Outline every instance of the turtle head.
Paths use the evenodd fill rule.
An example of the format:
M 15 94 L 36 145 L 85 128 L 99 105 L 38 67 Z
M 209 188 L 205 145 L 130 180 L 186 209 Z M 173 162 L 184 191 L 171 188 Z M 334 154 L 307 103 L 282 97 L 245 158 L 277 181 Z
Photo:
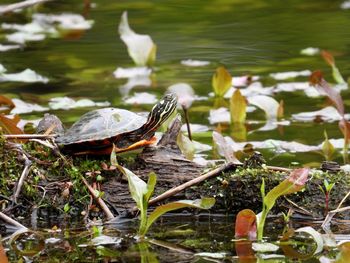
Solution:
M 175 94 L 169 93 L 164 96 L 152 109 L 148 116 L 146 124 L 143 127 L 145 134 L 148 134 L 149 132 L 154 133 L 169 117 L 174 111 L 176 109 L 177 105 L 177 98 Z
M 174 111 L 176 109 L 177 103 L 177 98 L 175 94 L 169 93 L 164 96 L 156 105 L 154 105 L 148 116 L 146 123 L 139 129 L 137 133 L 141 135 L 141 138 L 145 139 L 149 139 L 153 136 L 155 132 L 169 117 Z

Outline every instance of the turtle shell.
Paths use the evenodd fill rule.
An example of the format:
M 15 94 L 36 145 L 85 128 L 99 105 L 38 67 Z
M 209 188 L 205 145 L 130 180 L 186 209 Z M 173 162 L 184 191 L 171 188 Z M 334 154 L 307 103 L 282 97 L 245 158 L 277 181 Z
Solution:
M 84 143 L 98 141 L 102 141 L 106 139 L 113 138 L 123 134 L 131 132 L 141 128 L 142 125 L 146 123 L 146 118 L 127 110 L 115 108 L 104 108 L 91 111 L 85 114 L 75 123 L 72 126 L 64 135 L 57 138 L 57 143 L 64 145 Z M 108 140 L 106 140 L 107 144 Z

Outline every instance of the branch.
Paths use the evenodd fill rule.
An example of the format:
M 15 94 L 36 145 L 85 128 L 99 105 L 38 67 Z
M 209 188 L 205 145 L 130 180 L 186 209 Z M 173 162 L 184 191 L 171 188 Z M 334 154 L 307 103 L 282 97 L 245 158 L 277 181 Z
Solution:
M 23 157 L 25 161 L 24 165 L 25 165 L 19 180 L 15 189 L 15 192 L 13 196 L 13 200 L 16 204 L 23 185 L 23 184 L 25 180 L 28 175 L 30 167 L 32 163 L 27 157 L 24 153 L 23 156 Z
M 0 15 L 6 13 L 15 11 L 15 10 L 24 8 L 32 6 L 38 4 L 50 1 L 53 1 L 51 0 L 26 0 L 21 2 L 7 5 L 2 7 L 0 7 Z
M 90 193 L 93 197 L 99 204 L 102 209 L 106 215 L 108 220 L 114 219 L 114 215 L 113 214 L 107 206 L 103 200 L 103 199 L 97 196 L 94 189 L 90 186 L 84 177 L 82 175 L 81 179 L 82 177 L 83 182 L 88 189 Z
M 214 177 L 219 175 L 223 172 L 230 170 L 235 169 L 239 166 L 238 165 L 233 163 L 228 163 L 224 165 L 222 165 L 222 166 L 202 175 L 187 182 L 176 187 L 172 188 L 160 195 L 154 198 L 149 201 L 149 205 L 152 205 L 156 203 L 172 196 L 184 190 L 185 189 L 197 184 L 208 179 L 209 178 Z

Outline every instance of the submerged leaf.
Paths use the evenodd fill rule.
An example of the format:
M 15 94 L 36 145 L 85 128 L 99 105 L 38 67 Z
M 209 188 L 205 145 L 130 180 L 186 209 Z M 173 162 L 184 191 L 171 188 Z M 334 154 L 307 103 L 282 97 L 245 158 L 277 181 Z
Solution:
M 183 200 L 177 201 L 159 206 L 150 214 L 147 221 L 147 224 L 146 233 L 148 229 L 154 222 L 157 219 L 165 213 L 171 211 L 183 208 L 189 207 L 203 209 L 210 209 L 215 203 L 215 198 L 201 198 L 203 199 L 189 200 Z
M 122 15 L 118 30 L 122 41 L 126 44 L 130 57 L 132 58 L 136 65 L 140 66 L 151 65 L 155 61 L 156 55 L 156 50 L 157 48 L 153 41 L 149 35 L 137 34 L 129 27 L 127 13 L 125 10 Z
M 230 100 L 230 109 L 231 119 L 231 123 L 245 123 L 246 119 L 246 113 L 247 103 L 245 97 L 243 96 L 242 95 L 239 89 L 237 89 L 233 94 Z
M 230 73 L 228 72 L 226 68 L 221 66 L 222 67 L 218 67 L 212 78 L 212 85 L 216 96 L 221 97 L 225 95 L 225 94 L 231 86 L 232 84 L 232 77 Z

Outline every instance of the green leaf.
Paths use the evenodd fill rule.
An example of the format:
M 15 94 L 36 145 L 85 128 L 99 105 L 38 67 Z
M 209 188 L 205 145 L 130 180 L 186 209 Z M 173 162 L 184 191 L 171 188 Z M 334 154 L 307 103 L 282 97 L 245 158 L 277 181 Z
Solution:
M 132 172 L 126 168 L 119 165 L 117 165 L 117 168 L 126 176 L 128 180 L 129 190 L 131 194 L 132 197 L 136 203 L 138 208 L 142 211 L 144 202 L 143 204 L 144 197 L 148 192 L 148 188 L 147 184 Z
M 171 211 L 183 208 L 189 207 L 203 209 L 210 209 L 215 203 L 215 198 L 201 198 L 203 199 L 189 200 L 182 200 L 166 204 L 159 206 L 149 215 L 147 223 L 147 226 L 144 233 L 140 234 L 145 234 L 148 230 L 151 225 L 161 216 L 165 213 Z
M 147 192 L 144 197 L 145 201 L 147 201 L 147 204 L 154 191 L 155 186 L 157 181 L 156 174 L 153 172 L 152 171 L 149 175 L 147 185 Z
M 245 123 L 246 119 L 246 113 L 247 103 L 245 97 L 241 94 L 240 90 L 237 89 L 233 94 L 230 100 L 230 107 L 231 123 Z
M 290 176 L 275 187 L 269 192 L 267 194 L 264 199 L 264 203 L 268 211 L 269 210 L 274 206 L 274 205 L 278 197 L 289 194 L 294 193 L 301 190 L 304 186 L 306 182 L 308 177 L 309 169 L 307 168 L 301 168 L 299 169 L 295 169 L 295 170 L 291 172 Z
M 328 136 L 326 131 L 324 131 L 324 135 L 325 139 L 322 144 L 322 151 L 326 160 L 329 161 L 331 160 L 333 155 L 335 151 L 335 149 L 333 145 L 332 145 L 328 139 Z
M 182 152 L 188 160 L 193 160 L 195 152 L 195 149 L 194 144 L 188 137 L 184 135 L 180 132 L 177 137 L 177 144 Z
M 220 97 L 224 96 L 224 95 L 232 85 L 232 77 L 228 71 L 227 70 L 227 69 L 221 66 L 216 69 L 216 71 L 213 76 L 212 80 L 212 84 L 214 92 L 216 96 Z

